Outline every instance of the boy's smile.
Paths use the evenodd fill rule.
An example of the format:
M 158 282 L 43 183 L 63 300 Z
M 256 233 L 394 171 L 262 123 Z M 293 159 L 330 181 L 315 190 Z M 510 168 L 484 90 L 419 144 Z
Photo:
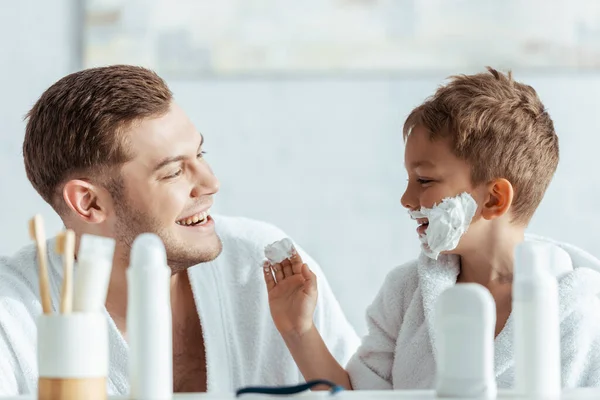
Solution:
M 420 236 L 424 235 L 427 229 L 429 224 L 427 218 L 420 218 L 416 220 L 419 225 L 417 228 L 417 232 L 419 235 Z

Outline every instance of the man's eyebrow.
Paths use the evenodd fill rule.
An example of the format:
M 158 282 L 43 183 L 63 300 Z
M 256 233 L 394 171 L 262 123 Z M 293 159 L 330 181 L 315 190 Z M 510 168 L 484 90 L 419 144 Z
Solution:
M 178 155 L 180 156 L 167 157 L 163 159 L 157 164 L 155 166 L 153 169 L 154 173 L 155 172 L 172 163 L 183 161 L 188 156 Z
M 175 162 L 179 162 L 182 161 L 188 157 L 184 155 L 177 155 L 179 156 L 167 157 L 163 159 L 153 168 L 153 172 L 155 172 L 161 169 L 167 165 Z M 201 136 L 201 141 L 198 149 L 199 152 L 204 143 L 204 139 L 203 135 L 199 135 Z

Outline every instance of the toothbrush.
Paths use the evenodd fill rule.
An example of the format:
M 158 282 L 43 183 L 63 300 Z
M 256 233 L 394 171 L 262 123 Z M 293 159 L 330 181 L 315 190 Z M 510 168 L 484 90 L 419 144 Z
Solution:
M 67 230 L 57 235 L 56 242 L 56 251 L 58 254 L 62 254 L 63 260 L 63 267 L 64 269 L 61 295 L 60 310 L 61 314 L 69 314 L 72 310 L 73 296 L 72 292 L 73 280 L 73 268 L 75 244 L 75 233 L 71 230 Z
M 52 313 L 49 278 L 48 273 L 46 247 L 46 243 L 43 220 L 42 216 L 40 214 L 36 214 L 29 222 L 29 236 L 36 242 L 39 270 L 39 274 L 40 294 L 43 313 L 48 314 Z

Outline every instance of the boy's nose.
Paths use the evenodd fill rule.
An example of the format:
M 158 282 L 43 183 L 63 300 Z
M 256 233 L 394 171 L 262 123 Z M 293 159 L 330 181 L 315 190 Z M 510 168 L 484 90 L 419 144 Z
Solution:
M 415 197 L 410 194 L 408 188 L 407 189 L 404 193 L 401 198 L 401 204 L 406 208 L 410 210 L 415 210 L 419 208 L 418 201 L 416 201 Z

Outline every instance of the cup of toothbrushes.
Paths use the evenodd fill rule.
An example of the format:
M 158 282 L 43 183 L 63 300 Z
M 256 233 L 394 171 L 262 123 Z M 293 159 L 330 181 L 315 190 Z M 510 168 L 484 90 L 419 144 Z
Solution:
M 76 312 L 67 314 L 42 314 L 37 321 L 37 354 L 39 375 L 38 382 L 38 400 L 107 400 L 106 378 L 108 374 L 108 333 L 106 317 L 103 313 L 80 313 Z

